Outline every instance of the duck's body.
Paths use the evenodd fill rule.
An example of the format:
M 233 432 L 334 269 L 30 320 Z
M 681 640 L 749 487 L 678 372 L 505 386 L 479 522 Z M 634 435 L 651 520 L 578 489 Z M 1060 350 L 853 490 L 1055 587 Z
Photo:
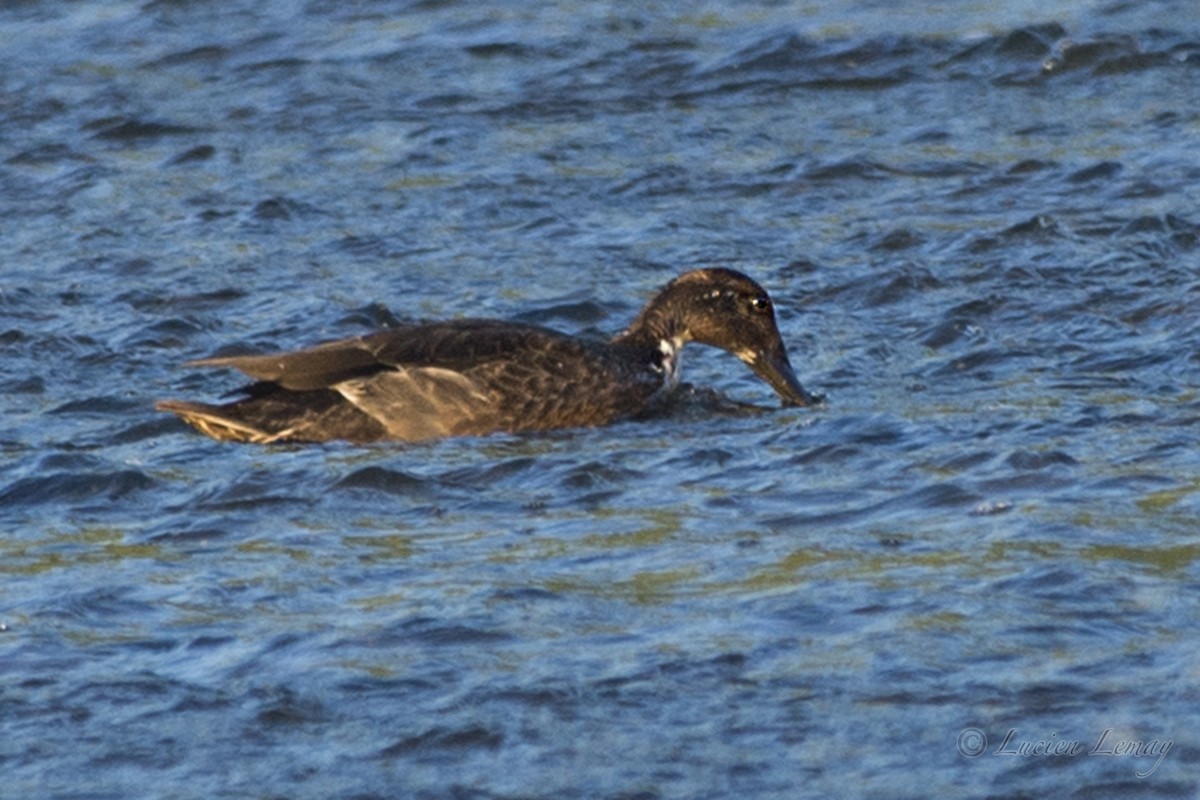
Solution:
M 204 433 L 218 439 L 261 443 L 342 439 L 358 442 L 385 440 L 417 441 L 441 437 L 605 425 L 643 412 L 678 383 L 679 349 L 694 340 L 732 351 L 775 389 L 787 405 L 804 405 L 812 401 L 792 373 L 767 294 L 749 278 L 732 270 L 710 269 L 685 273 L 661 291 L 628 329 L 608 342 L 587 341 L 538 326 L 492 320 L 459 320 L 410 325 L 288 353 L 206 359 L 193 364 L 236 368 L 257 381 L 241 390 L 247 397 L 221 406 L 173 400 L 160 402 L 156 408 L 175 413 Z

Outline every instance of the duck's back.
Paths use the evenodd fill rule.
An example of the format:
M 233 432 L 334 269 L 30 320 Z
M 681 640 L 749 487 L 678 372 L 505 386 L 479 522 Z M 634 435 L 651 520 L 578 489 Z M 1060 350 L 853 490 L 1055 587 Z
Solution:
M 220 406 L 169 401 L 160 405 L 217 438 L 251 441 L 400 440 L 414 441 L 446 436 L 526 431 L 606 424 L 643 410 L 663 384 L 655 353 L 570 337 L 538 326 L 487 320 L 458 320 L 408 326 L 283 354 L 207 359 L 197 364 L 236 368 L 258 381 L 244 390 L 249 397 Z

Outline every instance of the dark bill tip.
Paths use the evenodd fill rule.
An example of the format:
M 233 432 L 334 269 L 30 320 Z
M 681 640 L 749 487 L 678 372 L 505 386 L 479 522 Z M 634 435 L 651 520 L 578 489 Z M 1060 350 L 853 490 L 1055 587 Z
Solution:
M 801 407 L 819 404 L 824 400 L 823 396 L 810 393 L 803 388 L 792 368 L 785 352 L 781 351 L 777 355 L 764 354 L 751 365 L 755 372 L 773 388 L 780 397 L 784 407 Z

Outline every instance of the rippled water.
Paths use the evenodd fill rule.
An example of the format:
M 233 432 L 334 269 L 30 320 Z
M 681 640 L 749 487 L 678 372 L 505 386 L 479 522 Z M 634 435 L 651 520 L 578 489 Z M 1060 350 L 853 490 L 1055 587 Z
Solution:
M 308 3 L 24 2 L 0 8 L 0 237 L 0 412 L 0 789 L 17 797 L 1032 797 L 1194 797 L 1200 786 L 1200 685 L 1195 628 L 1200 588 L 1199 356 L 1200 23 L 1190 1 L 743 4 Z M 248 447 L 211 442 L 151 408 L 160 396 L 212 398 L 237 385 L 235 376 L 180 365 L 226 348 L 288 348 L 418 317 L 494 314 L 590 333 L 616 331 L 675 272 L 714 263 L 749 271 L 773 292 L 799 377 L 830 400 L 822 409 L 777 410 L 771 391 L 725 354 L 688 350 L 686 379 L 772 410 L 731 416 L 700 390 L 657 418 L 603 429 L 401 446 Z

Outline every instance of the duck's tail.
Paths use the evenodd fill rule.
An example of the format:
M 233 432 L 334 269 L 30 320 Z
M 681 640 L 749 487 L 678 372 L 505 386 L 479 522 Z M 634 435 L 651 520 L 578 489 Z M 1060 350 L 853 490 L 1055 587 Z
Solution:
M 294 392 L 268 385 L 257 385 L 245 388 L 250 397 L 220 405 L 167 399 L 156 403 L 156 409 L 175 414 L 204 434 L 218 440 L 262 444 L 293 442 L 323 442 L 339 439 L 361 443 L 377 441 L 388 438 L 388 431 L 382 424 L 361 410 L 336 391 L 326 389 Z
M 221 406 L 194 402 L 174 400 L 163 400 L 155 404 L 156 410 L 173 413 L 205 435 L 218 440 L 261 444 L 286 440 L 289 431 L 271 432 L 236 418 L 231 412 L 231 406 Z

